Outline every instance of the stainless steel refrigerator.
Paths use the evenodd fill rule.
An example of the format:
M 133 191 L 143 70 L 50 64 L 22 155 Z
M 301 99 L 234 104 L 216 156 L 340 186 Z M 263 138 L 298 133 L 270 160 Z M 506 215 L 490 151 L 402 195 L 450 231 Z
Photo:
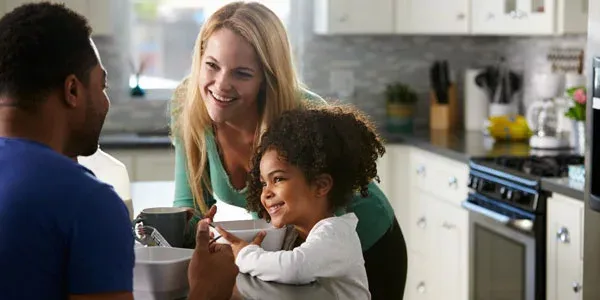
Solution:
M 586 73 L 588 80 L 588 96 L 587 115 L 587 128 L 586 132 L 587 148 L 585 160 L 586 170 L 584 229 L 584 257 L 583 300 L 600 300 L 600 0 L 589 0 L 588 35 L 586 57 Z

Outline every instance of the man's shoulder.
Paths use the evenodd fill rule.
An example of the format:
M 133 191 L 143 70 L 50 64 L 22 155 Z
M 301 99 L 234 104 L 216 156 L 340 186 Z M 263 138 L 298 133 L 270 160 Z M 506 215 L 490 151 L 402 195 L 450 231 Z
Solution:
M 3 166 L 0 170 L 0 181 L 14 183 L 0 187 L 0 194 L 14 198 L 24 197 L 42 199 L 57 198 L 61 200 L 54 203 L 59 206 L 61 202 L 68 202 L 72 199 L 84 198 L 93 198 L 94 191 L 111 190 L 111 187 L 99 181 L 90 170 L 49 148 L 34 143 L 19 141 L 7 141 L 0 138 L 0 162 Z

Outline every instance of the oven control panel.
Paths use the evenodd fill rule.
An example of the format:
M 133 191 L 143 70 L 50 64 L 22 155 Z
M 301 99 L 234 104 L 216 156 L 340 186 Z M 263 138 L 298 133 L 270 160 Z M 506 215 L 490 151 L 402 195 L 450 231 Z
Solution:
M 468 186 L 472 192 L 478 193 L 485 196 L 490 199 L 498 201 L 533 212 L 537 211 L 537 203 L 538 195 L 537 191 L 506 182 L 499 182 L 491 178 L 487 178 L 484 176 L 478 176 L 470 174 L 468 181 Z

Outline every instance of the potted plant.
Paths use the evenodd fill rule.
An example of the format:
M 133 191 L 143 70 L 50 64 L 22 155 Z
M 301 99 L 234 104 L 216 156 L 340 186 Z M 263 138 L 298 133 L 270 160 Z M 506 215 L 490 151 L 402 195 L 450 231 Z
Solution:
M 409 86 L 399 82 L 388 84 L 385 90 L 387 122 L 387 130 L 390 132 L 405 132 L 410 131 L 413 129 L 415 106 L 418 99 L 416 92 Z
M 580 153 L 584 153 L 585 149 L 585 127 L 586 115 L 587 93 L 585 86 L 578 86 L 567 89 L 566 93 L 572 101 L 571 105 L 567 111 L 566 110 L 565 116 L 573 120 L 572 134 L 574 135 L 575 146 Z

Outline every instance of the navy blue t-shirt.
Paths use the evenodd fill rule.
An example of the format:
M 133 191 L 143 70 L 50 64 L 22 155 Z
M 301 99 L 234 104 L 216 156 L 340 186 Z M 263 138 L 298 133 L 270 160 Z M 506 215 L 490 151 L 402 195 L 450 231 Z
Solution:
M 91 171 L 42 144 L 22 139 L 0 138 L 0 299 L 65 299 L 70 294 L 89 294 L 111 292 L 131 292 L 133 288 L 134 241 L 127 209 L 112 187 L 99 181 Z

